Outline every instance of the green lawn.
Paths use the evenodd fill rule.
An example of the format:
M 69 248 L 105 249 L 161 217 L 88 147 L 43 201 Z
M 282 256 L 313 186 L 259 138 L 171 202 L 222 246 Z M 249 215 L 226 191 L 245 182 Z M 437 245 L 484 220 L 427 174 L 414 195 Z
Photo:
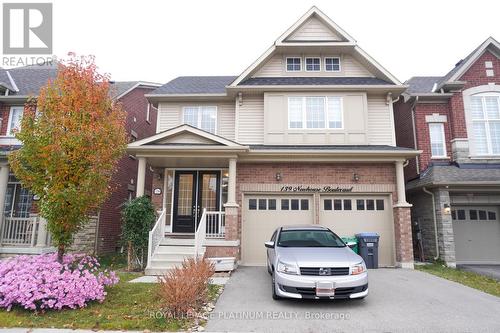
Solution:
M 184 320 L 168 319 L 156 314 L 161 310 L 160 300 L 157 296 L 155 290 L 156 284 L 150 283 L 127 283 L 132 279 L 142 275 L 138 273 L 119 272 L 120 282 L 108 290 L 108 295 L 103 303 L 94 302 L 89 304 L 86 308 L 73 310 L 51 311 L 36 314 L 30 311 L 14 308 L 9 312 L 0 309 L 0 327 L 21 327 L 89 329 L 130 330 L 172 331 L 189 328 L 190 321 Z M 119 260 L 111 258 L 101 260 L 104 266 L 113 269 L 123 267 L 123 263 Z M 219 287 L 210 285 L 210 291 L 211 299 L 215 298 Z
M 433 263 L 435 264 L 423 265 L 418 265 L 414 267 L 421 271 L 429 273 L 470 287 L 500 297 L 500 281 L 471 272 L 447 267 L 440 263 Z

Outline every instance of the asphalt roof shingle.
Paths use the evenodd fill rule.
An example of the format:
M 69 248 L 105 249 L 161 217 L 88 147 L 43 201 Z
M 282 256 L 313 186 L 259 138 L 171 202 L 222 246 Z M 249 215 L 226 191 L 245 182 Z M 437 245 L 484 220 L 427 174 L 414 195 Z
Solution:
M 405 93 L 413 94 L 424 93 L 431 93 L 433 88 L 436 83 L 440 81 L 441 77 L 439 76 L 417 76 L 411 78 L 404 83 L 409 86 Z
M 368 77 L 257 77 L 255 78 L 250 78 L 238 84 L 241 85 L 249 85 L 253 86 L 262 85 L 392 85 L 394 84 L 378 78 Z
M 187 94 L 220 94 L 225 93 L 225 87 L 233 82 L 238 76 L 181 76 L 174 79 L 153 91 L 151 95 Z
M 29 66 L 7 69 L 19 90 L 19 91 L 14 94 L 23 96 L 30 95 L 38 95 L 39 91 L 42 86 L 46 85 L 49 80 L 53 80 L 57 76 L 57 72 L 58 68 L 57 65 L 51 66 L 39 66 L 35 65 L 33 66 Z

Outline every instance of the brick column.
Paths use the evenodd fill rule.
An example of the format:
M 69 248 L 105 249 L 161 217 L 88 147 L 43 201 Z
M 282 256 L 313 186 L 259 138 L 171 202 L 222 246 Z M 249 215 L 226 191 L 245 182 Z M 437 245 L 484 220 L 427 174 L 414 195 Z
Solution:
M 438 234 L 438 243 L 440 255 L 440 259 L 444 260 L 448 266 L 455 267 L 456 263 L 453 228 L 451 214 L 446 214 L 444 211 L 444 204 L 450 204 L 450 199 L 448 190 L 441 188 L 437 188 L 434 192 L 435 197 L 436 215 Z
M 396 259 L 397 265 L 403 268 L 408 268 L 413 269 L 413 263 L 414 259 L 413 254 L 413 248 L 412 237 L 411 222 L 410 211 L 411 205 L 395 205 L 393 209 L 394 221 L 395 241 Z
M 232 241 L 239 241 L 238 230 L 238 206 L 225 206 L 225 240 Z M 229 247 L 225 247 L 224 249 L 219 249 L 219 252 L 223 253 L 217 256 L 230 256 L 235 257 L 238 261 L 240 257 L 240 246 L 233 246 Z

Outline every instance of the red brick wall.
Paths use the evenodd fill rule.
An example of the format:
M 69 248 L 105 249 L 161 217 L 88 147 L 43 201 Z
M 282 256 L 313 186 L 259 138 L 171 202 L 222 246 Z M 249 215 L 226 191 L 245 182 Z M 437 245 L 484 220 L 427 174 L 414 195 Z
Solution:
M 394 104 L 394 121 L 396 129 L 396 140 L 397 146 L 402 147 L 411 148 L 415 149 L 414 136 L 412 117 L 412 102 L 405 103 L 402 96 L 399 101 Z M 404 169 L 405 175 L 405 179 L 408 180 L 415 178 L 417 175 L 417 158 L 412 158 Z
M 111 184 L 114 189 L 110 196 L 101 207 L 98 234 L 98 254 L 114 252 L 120 246 L 121 222 L 121 205 L 128 200 L 129 193 L 128 186 L 133 178 L 133 186 L 137 185 L 137 161 L 126 155 L 119 162 L 117 171 L 114 175 Z M 147 101 L 144 95 L 153 89 L 148 88 L 137 88 L 120 99 L 124 109 L 127 113 L 126 128 L 129 135 L 133 129 L 138 135 L 138 140 L 155 134 L 156 130 L 156 109 L 150 108 L 150 123 L 146 122 Z M 152 182 L 152 173 L 147 166 L 145 190 L 145 194 L 151 194 Z M 135 197 L 135 191 L 132 196 Z
M 0 129 L 0 136 L 5 136 L 7 131 L 9 116 L 10 110 L 10 106 L 2 103 L 0 103 L 0 118 L 2 119 Z

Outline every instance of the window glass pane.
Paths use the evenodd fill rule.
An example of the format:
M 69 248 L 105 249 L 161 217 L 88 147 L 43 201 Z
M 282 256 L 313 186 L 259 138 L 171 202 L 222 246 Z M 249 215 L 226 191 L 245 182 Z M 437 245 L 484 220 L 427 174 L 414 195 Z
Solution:
M 498 101 L 499 97 L 495 96 L 484 96 L 486 111 L 489 119 L 498 119 L 500 118 Z
M 474 142 L 475 152 L 478 154 L 487 154 L 488 152 L 487 141 L 486 133 L 485 124 L 484 122 L 474 122 L 473 124 L 473 128 Z
M 487 218 L 486 211 L 482 210 L 480 210 L 478 211 L 479 219 L 482 220 L 486 220 Z
M 471 109 L 471 113 L 472 119 L 484 119 L 484 116 L 482 102 L 482 98 L 477 96 L 473 96 L 472 98 L 471 96 L 471 106 L 470 104 Z
M 271 210 L 276 210 L 276 199 L 268 199 L 268 209 Z
M 360 199 L 358 199 L 357 201 L 356 199 L 357 209 L 358 210 L 364 210 L 365 206 L 364 204 L 364 200 Z
M 366 200 L 366 206 L 367 210 L 373 210 L 375 209 L 374 200 L 370 199 Z
M 287 71 L 300 71 L 301 69 L 301 58 L 287 58 Z
M 291 210 L 299 210 L 299 200 L 297 199 L 293 199 L 289 200 L 291 201 Z
M 376 201 L 376 209 L 379 210 L 384 210 L 384 201 L 383 199 L 379 199 L 377 200 Z
M 350 199 L 344 199 L 344 210 L 352 210 L 352 203 Z
M 306 58 L 306 71 L 320 71 L 320 58 Z
M 328 71 L 339 71 L 340 69 L 340 62 L 339 58 L 325 58 L 325 70 Z
M 258 203 L 259 209 L 260 210 L 266 210 L 267 208 L 267 200 L 265 199 L 259 199 Z
M 324 101 L 324 97 L 306 97 L 306 122 L 307 128 L 325 128 L 325 118 Z
M 184 108 L 184 123 L 190 125 L 194 127 L 197 127 L 198 125 L 198 107 L 188 107 Z
M 470 219 L 471 220 L 476 220 L 478 219 L 477 210 L 471 210 L 469 211 Z
M 342 210 L 342 200 L 338 199 L 335 199 L 334 202 L 334 210 Z
M 500 154 L 500 122 L 498 121 L 490 121 L 489 124 L 491 143 L 491 149 L 493 154 Z
M 9 136 L 14 136 L 15 132 L 20 130 L 21 121 L 23 113 L 23 107 L 12 107 L 11 110 L 11 114 L 9 126 L 9 132 L 6 134 Z
M 342 116 L 341 103 L 341 99 L 337 97 L 329 97 L 328 100 L 328 116 L 329 128 L 342 128 Z
M 256 210 L 257 208 L 257 200 L 255 199 L 249 199 L 249 210 Z
M 454 210 L 451 211 L 452 220 L 455 220 L 456 218 L 456 211 Z
M 205 107 L 201 107 L 201 121 L 200 128 L 206 131 L 213 133 L 215 133 L 216 129 L 217 113 L 216 107 L 210 106 L 203 106 Z
M 431 148 L 432 156 L 445 156 L 445 152 L 444 131 L 444 125 L 441 123 L 430 123 L 429 126 L 430 136 Z
M 309 210 L 309 200 L 307 199 L 301 199 L 301 210 Z
M 462 209 L 458 210 L 457 211 L 457 219 L 460 220 L 465 220 L 465 210 L 460 210 Z
M 488 219 L 491 220 L 496 220 L 496 213 L 492 211 L 488 211 Z
M 289 210 L 289 200 L 287 199 L 281 199 L 281 210 Z
M 302 104 L 303 100 L 302 97 L 290 97 L 288 100 L 289 106 L 288 104 L 289 126 L 291 128 L 301 128 L 303 127 L 302 120 Z
M 332 210 L 332 200 L 330 199 L 326 199 L 322 202 L 324 202 L 324 210 Z

